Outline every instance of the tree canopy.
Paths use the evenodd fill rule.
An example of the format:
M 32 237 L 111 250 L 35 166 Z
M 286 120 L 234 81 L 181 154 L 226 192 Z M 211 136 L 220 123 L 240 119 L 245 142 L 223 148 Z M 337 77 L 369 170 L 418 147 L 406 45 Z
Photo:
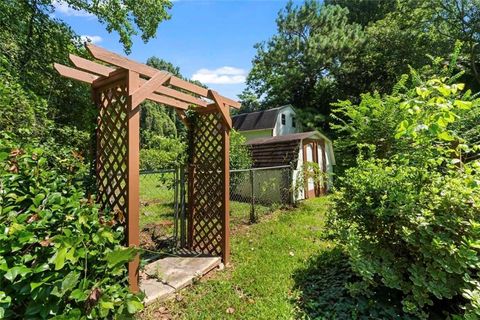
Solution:
M 432 0 L 422 1 L 410 0 L 388 1 L 362 0 L 327 0 L 323 4 L 315 0 L 309 0 L 299 6 L 290 2 L 279 14 L 277 20 L 277 33 L 270 39 L 256 45 L 257 50 L 252 69 L 247 78 L 247 88 L 241 96 L 244 110 L 263 109 L 286 104 L 293 104 L 301 115 L 306 127 L 330 130 L 331 103 L 341 99 L 349 99 L 358 102 L 361 93 L 372 91 L 383 93 L 390 92 L 401 75 L 408 72 L 409 67 L 420 68 L 431 61 L 430 56 L 446 57 L 453 52 L 456 41 L 464 42 L 455 67 L 464 71 L 462 79 L 467 88 L 480 89 L 478 66 L 479 58 L 478 42 L 480 34 L 480 8 L 478 0 Z

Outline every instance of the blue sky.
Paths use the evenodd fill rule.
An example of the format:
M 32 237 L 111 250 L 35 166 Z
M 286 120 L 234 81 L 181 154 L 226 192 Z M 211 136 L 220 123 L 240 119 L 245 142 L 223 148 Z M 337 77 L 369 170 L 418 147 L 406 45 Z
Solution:
M 244 79 L 251 67 L 251 61 L 255 54 L 254 44 L 269 39 L 276 31 L 275 20 L 278 12 L 286 5 L 287 1 L 279 0 L 176 0 L 171 11 L 171 19 L 160 24 L 156 38 L 152 39 L 146 44 L 138 37 L 134 37 L 131 58 L 144 63 L 151 56 L 156 56 L 164 59 L 180 67 L 182 74 L 187 77 L 199 80 L 228 97 L 234 98 L 245 88 Z M 77 34 L 90 37 L 96 44 L 113 51 L 123 54 L 123 48 L 119 41 L 119 37 L 114 33 L 109 34 L 96 18 L 82 12 L 74 11 L 61 1 L 57 1 L 54 15 L 69 24 Z

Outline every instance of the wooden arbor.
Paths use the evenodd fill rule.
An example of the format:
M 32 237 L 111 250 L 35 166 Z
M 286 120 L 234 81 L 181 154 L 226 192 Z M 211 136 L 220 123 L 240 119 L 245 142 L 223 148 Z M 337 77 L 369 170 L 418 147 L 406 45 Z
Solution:
M 189 228 L 188 245 L 191 250 L 207 254 L 221 255 L 224 261 L 229 260 L 229 135 L 231 127 L 230 107 L 239 108 L 239 103 L 220 95 L 214 91 L 201 87 L 149 66 L 135 62 L 94 45 L 87 44 L 86 48 L 94 58 L 102 62 L 102 64 L 70 54 L 70 60 L 76 68 L 55 64 L 56 70 L 63 76 L 91 84 L 93 100 L 98 107 L 97 130 L 96 175 L 98 194 L 98 201 L 102 207 L 114 210 L 120 221 L 124 221 L 126 225 L 127 246 L 139 246 L 139 152 L 140 104 L 147 99 L 175 108 L 176 112 L 189 128 L 188 224 Z M 128 265 L 130 286 L 133 291 L 138 291 L 138 277 L 139 257 Z M 187 121 L 185 110 L 190 109 L 196 113 L 192 121 Z

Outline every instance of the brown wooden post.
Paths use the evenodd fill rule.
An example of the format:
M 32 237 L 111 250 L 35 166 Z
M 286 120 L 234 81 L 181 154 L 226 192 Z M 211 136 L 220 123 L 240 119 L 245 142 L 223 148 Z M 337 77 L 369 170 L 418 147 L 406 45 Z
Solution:
M 140 134 L 140 108 L 133 100 L 132 93 L 139 87 L 140 83 L 139 73 L 128 71 L 128 84 L 127 88 L 128 96 L 128 122 L 127 126 L 128 130 L 127 137 L 128 142 L 127 161 L 127 241 L 128 247 L 139 247 L 140 243 L 139 238 L 139 209 L 140 204 L 139 191 L 139 170 Z M 128 274 L 130 289 L 134 292 L 139 292 L 138 278 L 139 274 L 139 256 L 137 255 L 135 259 L 128 264 Z
M 230 170 L 229 166 L 230 148 L 230 128 L 228 124 L 224 122 L 224 128 L 222 140 L 223 140 L 223 163 L 224 177 L 223 181 L 224 187 L 223 212 L 222 223 L 222 259 L 225 265 L 229 262 L 230 258 L 230 191 Z M 229 107 L 220 106 L 220 108 L 224 108 L 226 109 L 225 113 L 229 116 Z

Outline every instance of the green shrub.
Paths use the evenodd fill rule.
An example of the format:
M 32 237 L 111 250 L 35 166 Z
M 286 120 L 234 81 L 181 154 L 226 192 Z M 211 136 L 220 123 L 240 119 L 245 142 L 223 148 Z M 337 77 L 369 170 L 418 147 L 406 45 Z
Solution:
M 150 139 L 150 148 L 141 149 L 140 154 L 140 166 L 141 170 L 152 170 L 169 169 L 174 168 L 184 163 L 186 155 L 185 156 L 186 144 L 178 139 L 159 136 L 152 136 Z
M 439 312 L 444 319 L 448 314 L 471 319 L 480 318 L 480 199 L 480 161 L 466 162 L 463 155 L 478 151 L 478 146 L 469 145 L 463 137 L 458 123 L 473 110 L 480 109 L 480 101 L 472 97 L 470 92 L 462 93 L 463 85 L 454 83 L 454 79 L 437 75 L 425 81 L 415 72 L 411 72 L 415 85 L 401 93 L 397 92 L 377 100 L 393 101 L 396 97 L 398 102 L 395 131 L 389 130 L 389 136 L 378 137 L 395 145 L 388 157 L 382 158 L 375 146 L 367 145 L 367 154 L 361 153 L 355 166 L 346 170 L 344 176 L 340 178 L 341 187 L 334 196 L 335 207 L 329 220 L 345 246 L 353 270 L 364 280 L 352 286 L 352 290 L 367 290 L 373 287 L 384 286 L 398 290 L 403 293 L 402 305 L 405 311 L 423 318 Z M 366 123 L 382 120 L 365 118 Z M 376 105 L 362 104 L 366 108 L 376 108 Z M 374 116 L 374 112 L 363 112 Z
M 250 168 L 253 162 L 251 157 L 251 153 L 246 145 L 246 138 L 238 132 L 236 130 L 232 129 L 230 133 L 230 169 L 243 169 Z
M 45 146 L 41 148 L 21 147 L 5 138 L 0 139 L 0 318 L 44 319 L 48 318 L 67 319 L 82 319 L 115 318 L 120 315 L 128 316 L 143 307 L 139 297 L 130 293 L 128 289 L 126 263 L 135 254 L 134 249 L 123 248 L 124 232 L 122 227 L 111 226 L 109 214 L 100 211 L 91 198 L 85 199 L 82 183 L 83 176 L 87 171 L 78 154 L 69 150 Z

